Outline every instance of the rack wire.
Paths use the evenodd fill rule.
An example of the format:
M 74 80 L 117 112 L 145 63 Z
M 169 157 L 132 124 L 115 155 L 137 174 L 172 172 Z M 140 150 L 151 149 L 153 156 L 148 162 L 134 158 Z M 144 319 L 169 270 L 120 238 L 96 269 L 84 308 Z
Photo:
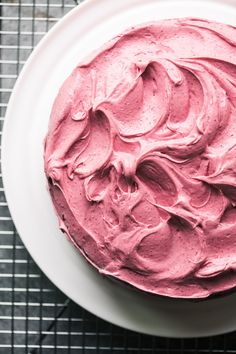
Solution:
M 6 354 L 13 353 L 17 354 L 78 353 L 92 354 L 97 353 L 148 353 L 192 353 L 236 353 L 236 333 L 211 338 L 195 339 L 168 339 L 143 335 L 122 329 L 97 318 L 80 307 L 67 298 L 49 281 L 32 260 L 17 233 L 10 215 L 6 201 L 2 181 L 2 175 L 0 170 L 0 354 Z M 0 139 L 5 114 L 9 98 L 18 74 L 32 50 L 42 37 L 59 19 L 80 2 L 75 0 L 8 0 L 0 3 Z

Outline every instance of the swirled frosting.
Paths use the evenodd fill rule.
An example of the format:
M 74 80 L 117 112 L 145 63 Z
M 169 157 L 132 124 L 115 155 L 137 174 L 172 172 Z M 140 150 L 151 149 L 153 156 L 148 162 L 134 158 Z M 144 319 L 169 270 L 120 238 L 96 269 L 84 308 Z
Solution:
M 150 23 L 131 28 L 108 43 L 78 65 L 62 86 L 54 103 L 45 144 L 45 169 L 53 202 L 59 218 L 60 227 L 90 262 L 103 274 L 114 277 L 145 291 L 170 297 L 203 298 L 215 293 L 231 289 L 236 285 L 236 27 L 199 19 L 185 18 Z

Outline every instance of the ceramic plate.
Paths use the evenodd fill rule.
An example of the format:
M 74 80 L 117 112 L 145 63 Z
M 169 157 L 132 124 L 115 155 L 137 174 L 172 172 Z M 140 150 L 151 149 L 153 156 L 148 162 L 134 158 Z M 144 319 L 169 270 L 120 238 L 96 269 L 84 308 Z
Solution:
M 164 299 L 134 291 L 102 277 L 94 270 L 74 248 L 60 231 L 47 188 L 43 168 L 43 142 L 47 129 L 51 107 L 60 86 L 80 60 L 90 52 L 128 27 L 142 22 L 177 17 L 200 17 L 236 24 L 236 1 L 198 0 L 179 1 L 175 0 L 121 0 L 117 1 L 105 0 L 87 0 L 62 19 L 44 38 L 30 57 L 20 75 L 10 100 L 3 132 L 2 155 L 2 162 L 4 185 L 10 210 L 19 233 L 25 245 L 36 262 L 55 285 L 74 301 L 96 315 L 117 325 L 133 330 L 149 334 L 174 337 L 184 337 L 205 336 L 236 330 L 236 293 L 223 298 L 197 303 Z

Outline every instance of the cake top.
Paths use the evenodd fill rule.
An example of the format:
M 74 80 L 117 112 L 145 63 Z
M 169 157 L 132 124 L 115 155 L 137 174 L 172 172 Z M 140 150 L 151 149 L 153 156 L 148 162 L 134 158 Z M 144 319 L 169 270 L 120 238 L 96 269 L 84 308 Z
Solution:
M 62 86 L 53 106 L 48 133 L 45 144 L 45 169 L 49 182 L 50 191 L 59 219 L 61 228 L 94 266 L 102 273 L 117 278 L 147 292 L 173 297 L 192 298 L 203 298 L 218 292 L 228 290 L 236 286 L 236 76 L 236 27 L 199 19 L 186 18 L 160 21 L 131 28 L 108 43 L 78 65 Z

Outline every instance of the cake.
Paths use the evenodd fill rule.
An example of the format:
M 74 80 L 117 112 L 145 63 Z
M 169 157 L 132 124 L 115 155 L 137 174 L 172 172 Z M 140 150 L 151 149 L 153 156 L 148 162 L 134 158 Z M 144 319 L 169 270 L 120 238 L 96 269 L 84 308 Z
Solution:
M 49 189 L 61 229 L 90 263 L 103 275 L 114 278 L 145 292 L 175 298 L 200 299 L 236 288 L 236 27 L 201 19 L 184 18 L 164 20 L 135 26 L 114 38 L 80 62 L 63 84 L 53 105 L 44 151 L 45 172 L 48 180 Z

